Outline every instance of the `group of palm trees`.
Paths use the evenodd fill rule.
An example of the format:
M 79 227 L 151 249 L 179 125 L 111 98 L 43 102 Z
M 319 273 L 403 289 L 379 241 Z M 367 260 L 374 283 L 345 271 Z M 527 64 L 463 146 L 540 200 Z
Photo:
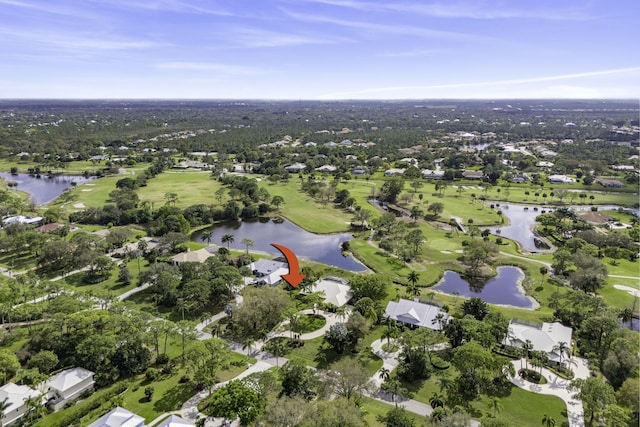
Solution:
M 230 250 L 230 245 L 235 242 L 235 236 L 230 233 L 224 233 L 221 238 L 221 243 L 227 245 L 227 249 Z M 213 230 L 204 230 L 201 236 L 201 240 L 206 241 L 210 245 L 213 238 Z M 246 252 L 248 255 L 249 248 L 254 246 L 254 241 L 249 238 L 243 238 L 241 242 L 246 248 Z

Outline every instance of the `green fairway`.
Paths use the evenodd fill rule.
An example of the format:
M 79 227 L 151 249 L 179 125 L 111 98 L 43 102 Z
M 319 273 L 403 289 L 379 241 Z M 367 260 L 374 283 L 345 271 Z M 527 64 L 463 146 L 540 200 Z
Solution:
M 215 191 L 220 188 L 221 184 L 216 180 L 212 178 L 210 172 L 196 171 L 181 171 L 172 169 L 158 175 L 154 178 L 149 180 L 147 186 L 139 188 L 137 192 L 141 201 L 148 201 L 159 207 L 166 203 L 165 193 L 175 193 L 179 196 L 175 206 L 182 208 L 197 204 L 217 205 L 218 203 L 214 196 Z

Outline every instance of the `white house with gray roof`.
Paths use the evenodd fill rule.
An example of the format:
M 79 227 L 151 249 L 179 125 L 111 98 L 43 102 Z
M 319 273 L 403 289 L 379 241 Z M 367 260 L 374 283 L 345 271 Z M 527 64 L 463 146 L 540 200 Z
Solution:
M 516 319 L 512 319 L 509 324 L 508 332 L 501 344 L 516 348 L 521 348 L 527 341 L 531 342 L 534 351 L 544 351 L 548 356 L 550 361 L 558 364 L 562 363 L 570 357 L 568 351 L 563 351 L 561 355 L 558 346 L 562 341 L 569 348 L 571 347 L 572 337 L 572 328 L 563 325 L 557 322 L 550 323 L 546 322 L 540 323 L 533 322 Z
M 88 427 L 146 427 L 144 418 L 119 406 L 118 406 L 89 425 Z
M 155 427 L 195 427 L 195 424 L 180 417 L 176 415 L 172 415 L 167 418 L 161 423 Z
M 387 306 L 385 312 L 386 316 L 412 327 L 426 327 L 435 330 L 440 330 L 442 326 L 448 322 L 449 315 L 438 306 L 430 304 L 427 304 L 412 300 L 400 299 L 398 302 L 390 301 Z
M 8 383 L 0 387 L 0 402 L 5 402 L 7 405 L 3 411 L 0 425 L 4 426 L 8 426 L 20 420 L 26 413 L 28 409 L 26 402 L 28 399 L 41 398 L 41 403 L 44 404 L 46 400 L 42 395 L 42 393 L 25 385 L 19 385 L 12 383 Z
M 259 286 L 267 285 L 274 286 L 282 280 L 282 276 L 289 272 L 288 264 L 283 262 L 263 258 L 251 263 L 249 267 L 255 276 L 253 283 Z
M 84 391 L 88 390 L 94 386 L 94 372 L 78 367 L 62 371 L 51 378 L 39 386 L 40 390 L 45 393 L 48 399 L 48 406 L 54 410 L 60 409 L 69 401 L 80 397 Z

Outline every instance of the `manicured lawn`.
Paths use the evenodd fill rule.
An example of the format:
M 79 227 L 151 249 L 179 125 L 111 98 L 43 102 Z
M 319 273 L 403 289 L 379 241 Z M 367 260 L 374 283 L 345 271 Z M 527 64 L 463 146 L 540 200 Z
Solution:
M 504 418 L 510 421 L 515 425 L 524 426 L 533 426 L 540 425 L 544 414 L 548 415 L 556 420 L 556 425 L 560 426 L 567 421 L 566 412 L 566 405 L 560 398 L 553 396 L 538 394 L 521 389 L 515 386 L 511 386 L 509 395 L 499 400 L 503 408 L 499 413 L 500 417 Z M 478 401 L 474 402 L 473 407 L 478 411 L 484 414 L 493 414 L 492 404 L 490 398 L 484 396 Z
M 353 215 L 343 210 L 334 208 L 332 203 L 328 203 L 324 205 L 316 201 L 310 196 L 300 191 L 300 185 L 299 180 L 293 179 L 286 183 L 273 184 L 265 181 L 259 181 L 259 186 L 267 189 L 271 196 L 280 196 L 284 199 L 284 203 L 280 208 L 281 214 L 288 219 L 299 226 L 311 232 L 323 234 L 342 232 L 349 230 L 349 225 Z
M 94 284 L 88 284 L 83 282 L 83 279 L 87 273 L 82 272 L 63 278 L 64 283 L 69 287 L 77 291 L 88 292 L 108 291 L 113 293 L 115 295 L 119 295 L 136 287 L 138 278 L 138 260 L 135 259 L 126 264 L 131 276 L 131 283 L 128 285 L 123 285 L 117 282 L 119 267 L 114 267 L 111 271 L 111 276 L 106 280 L 102 282 Z M 148 265 L 147 261 L 141 258 L 140 263 L 141 271 L 145 269 Z
M 166 203 L 165 194 L 170 193 L 176 193 L 178 196 L 177 207 L 184 208 L 195 204 L 218 205 L 218 202 L 214 196 L 216 191 L 222 186 L 220 182 L 212 178 L 210 172 L 194 171 L 181 171 L 173 169 L 164 172 L 149 180 L 146 186 L 138 189 L 137 193 L 141 201 L 148 201 L 154 204 L 155 208 L 159 208 Z M 222 201 L 223 204 L 227 199 L 226 197 Z
M 364 419 L 369 427 L 385 427 L 384 423 L 378 421 L 378 417 L 384 417 L 390 410 L 394 409 L 394 405 L 385 403 L 368 397 L 362 397 L 360 407 L 366 414 Z M 422 426 L 427 420 L 426 416 L 422 416 L 409 412 L 407 412 L 411 419 L 415 421 L 416 426 Z

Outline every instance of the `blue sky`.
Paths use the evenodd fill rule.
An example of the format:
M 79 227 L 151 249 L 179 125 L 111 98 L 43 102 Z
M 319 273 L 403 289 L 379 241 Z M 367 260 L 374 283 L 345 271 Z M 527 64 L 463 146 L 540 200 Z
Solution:
M 523 98 L 640 98 L 640 24 L 640 0 L 434 0 L 226 0 L 0 0 L 0 98 L 181 98 L 294 99 Z

